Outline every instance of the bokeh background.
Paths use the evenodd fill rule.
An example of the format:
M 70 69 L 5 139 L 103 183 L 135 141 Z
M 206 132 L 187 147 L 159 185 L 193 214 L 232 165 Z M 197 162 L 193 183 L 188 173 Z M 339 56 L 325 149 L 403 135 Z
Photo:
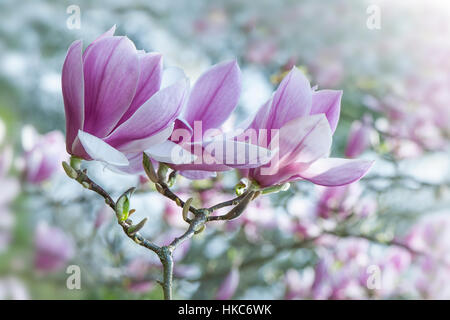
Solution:
M 269 97 L 285 73 L 295 65 L 303 70 L 314 86 L 344 90 L 341 118 L 333 143 L 333 155 L 373 159 L 377 161 L 366 178 L 348 187 L 322 188 L 303 182 L 296 183 L 287 191 L 260 198 L 236 221 L 213 224 L 178 251 L 175 270 L 175 297 L 190 299 L 450 299 L 450 4 L 447 0 L 415 1 L 310 0 L 246 1 L 239 0 L 113 1 L 0 0 L 0 299 L 161 299 L 163 294 L 156 281 L 162 274 L 157 258 L 125 237 L 102 200 L 67 178 L 59 166 L 67 157 L 64 144 L 64 115 L 60 79 L 62 66 L 68 46 L 76 39 L 83 39 L 85 46 L 115 24 L 118 34 L 127 35 L 139 49 L 162 52 L 165 66 L 181 66 L 192 82 L 211 65 L 229 58 L 237 58 L 243 74 L 243 90 L 237 111 L 227 125 L 231 127 L 255 112 Z M 95 180 L 116 196 L 132 184 L 141 186 L 131 202 L 138 218 L 150 217 L 143 233 L 162 244 L 182 233 L 186 227 L 177 208 L 157 194 L 146 180 L 107 172 L 98 163 L 86 164 Z M 233 187 L 240 180 L 235 173 L 229 172 L 209 181 L 178 180 L 176 189 L 184 199 L 194 195 L 197 204 L 207 206 L 233 197 Z M 66 286 L 68 265 L 80 266 L 81 290 L 71 290 Z M 71 15 L 66 8 L 76 4 L 80 9 L 81 24 L 79 29 L 68 29 L 67 22 Z M 372 28 L 368 20 L 379 8 L 381 28 Z

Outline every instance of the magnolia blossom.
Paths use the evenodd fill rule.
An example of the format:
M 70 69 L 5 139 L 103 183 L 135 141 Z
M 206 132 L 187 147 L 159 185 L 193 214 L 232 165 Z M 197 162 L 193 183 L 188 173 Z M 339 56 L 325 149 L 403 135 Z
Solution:
M 320 194 L 316 210 L 317 216 L 326 219 L 333 217 L 339 220 L 345 219 L 353 214 L 361 218 L 367 217 L 375 212 L 377 208 L 377 202 L 371 197 L 363 195 L 363 187 L 357 182 L 349 185 L 334 187 L 321 187 Z
M 236 168 L 254 167 L 269 161 L 268 157 L 263 157 L 257 146 L 237 141 L 222 131 L 221 127 L 237 106 L 241 91 L 241 73 L 236 61 L 232 60 L 217 64 L 201 75 L 193 87 L 191 91 L 185 107 L 175 124 L 175 129 L 170 139 L 164 143 L 148 148 L 145 152 L 158 161 L 172 163 L 172 168 L 176 169 L 183 175 L 191 179 L 201 179 L 212 176 L 216 171 L 224 171 Z
M 310 288 L 310 296 L 315 299 L 360 299 L 369 298 L 373 296 L 387 298 L 394 297 L 404 294 L 401 282 L 410 265 L 411 259 L 410 253 L 406 249 L 395 247 L 376 247 L 367 240 L 355 238 L 339 239 L 333 236 L 321 236 L 318 252 L 319 259 L 314 269 L 314 280 Z M 373 270 L 378 270 L 380 277 L 375 280 L 368 278 L 377 276 Z
M 136 49 L 132 41 L 123 36 L 114 36 L 115 26 L 94 41 L 82 52 L 82 40 L 75 41 L 69 48 L 62 70 L 62 87 L 66 117 L 66 146 L 69 154 L 88 160 L 99 160 L 116 167 L 128 167 L 130 158 L 135 157 L 149 147 L 162 142 L 170 136 L 173 128 L 173 123 L 181 111 L 188 89 L 188 81 L 184 78 L 172 82 L 168 81 L 162 89 L 162 56 L 157 53 L 148 53 Z
M 64 141 L 64 137 L 62 133 L 58 131 L 53 131 L 43 135 L 39 135 L 32 126 L 25 126 L 22 131 L 22 145 L 24 149 L 25 177 L 28 182 L 36 184 L 40 183 L 52 177 L 54 173 L 61 169 L 61 162 L 67 158 L 64 152 L 65 145 Z
M 45 223 L 40 223 L 37 227 L 35 235 L 35 244 L 36 250 L 34 264 L 38 270 L 51 272 L 63 268 L 68 261 L 73 258 L 75 251 L 75 246 L 73 240 L 60 229 L 56 227 L 51 227 Z
M 311 64 L 308 65 L 308 68 L 312 74 L 315 80 L 322 85 L 328 87 L 335 87 L 341 83 L 344 78 L 345 74 L 345 66 L 342 60 L 342 49 L 338 47 L 328 48 L 327 45 L 327 49 L 320 51 L 316 56 L 315 54 L 314 59 Z
M 282 81 L 271 99 L 264 104 L 256 114 L 247 130 L 253 129 L 257 136 L 250 136 L 251 141 L 258 142 L 260 146 L 267 147 L 275 153 L 270 163 L 261 166 L 256 168 L 242 171 L 243 174 L 264 187 L 297 180 L 308 180 L 318 185 L 331 186 L 345 185 L 358 180 L 365 175 L 372 165 L 372 161 L 334 158 L 329 158 L 333 134 L 337 126 L 340 111 L 341 91 L 331 90 L 314 91 L 310 86 L 309 82 L 299 69 L 294 67 Z

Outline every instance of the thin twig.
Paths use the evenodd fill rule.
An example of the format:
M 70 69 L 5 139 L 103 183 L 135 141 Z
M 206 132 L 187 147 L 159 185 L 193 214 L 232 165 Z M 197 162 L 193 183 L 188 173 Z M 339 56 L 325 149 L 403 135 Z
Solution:
M 88 177 L 85 171 L 77 170 L 78 176 L 76 180 L 85 187 L 95 192 L 101 196 L 105 199 L 105 203 L 111 207 L 115 212 L 116 208 L 116 203 L 108 193 L 101 187 L 93 181 Z M 149 249 L 158 254 L 161 248 L 147 239 L 138 232 L 132 233 L 128 231 L 132 224 L 129 224 L 125 221 L 118 221 L 118 223 L 123 229 L 126 235 L 135 242 L 140 245 Z

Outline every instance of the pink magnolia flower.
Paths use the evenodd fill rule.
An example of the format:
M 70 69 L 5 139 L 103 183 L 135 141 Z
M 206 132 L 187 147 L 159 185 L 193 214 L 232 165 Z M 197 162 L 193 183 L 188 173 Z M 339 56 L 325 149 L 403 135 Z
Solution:
M 352 214 L 361 218 L 366 217 L 374 213 L 377 208 L 377 202 L 371 197 L 363 194 L 363 189 L 360 184 L 357 182 L 349 185 L 334 187 L 320 187 L 321 191 L 319 197 L 316 208 L 316 215 L 324 219 L 328 219 L 333 218 L 337 220 L 342 220 L 347 218 Z
M 361 187 L 357 183 L 349 185 L 336 187 L 328 187 L 323 189 L 320 196 L 319 200 L 317 204 L 317 215 L 325 219 L 335 216 L 345 219 L 349 214 L 351 214 L 360 199 L 362 191 Z
M 38 270 L 50 272 L 59 270 L 59 269 L 63 268 L 68 261 L 73 258 L 75 251 L 75 246 L 73 240 L 60 229 L 55 227 L 51 227 L 45 223 L 40 223 L 37 227 L 35 235 L 35 248 L 36 248 L 34 264 Z
M 175 129 L 170 139 L 161 144 L 149 148 L 145 151 L 149 156 L 158 161 L 172 163 L 172 168 L 182 172 L 181 174 L 191 179 L 203 179 L 210 176 L 217 171 L 225 171 L 233 168 L 254 167 L 269 160 L 259 156 L 260 152 L 247 152 L 251 149 L 261 149 L 256 146 L 234 140 L 222 132 L 220 128 L 231 114 L 237 105 L 241 90 L 241 72 L 235 60 L 218 63 L 201 75 L 191 90 L 187 103 L 175 125 Z M 232 154 L 226 151 L 233 150 L 239 147 L 245 147 L 246 152 L 236 152 Z M 175 154 L 178 159 L 173 159 Z M 250 155 L 255 155 L 254 160 Z M 226 152 L 222 151 L 225 146 Z
M 173 122 L 180 112 L 188 90 L 188 84 L 185 78 L 172 82 L 168 81 L 168 86 L 161 88 L 162 58 L 159 53 L 147 53 L 142 50 L 136 50 L 134 43 L 124 36 L 114 36 L 115 26 L 90 44 L 83 53 L 81 40 L 75 41 L 69 48 L 62 70 L 62 90 L 64 99 L 66 118 L 66 146 L 69 154 L 88 160 L 99 160 L 114 166 L 125 167 L 129 165 L 128 158 L 135 157 L 149 147 L 164 141 L 170 136 L 173 128 Z
M 243 175 L 248 177 L 257 182 L 260 186 L 264 187 L 297 180 L 308 180 L 318 185 L 331 186 L 337 186 L 349 184 L 362 178 L 372 165 L 372 161 L 334 158 L 329 158 L 333 134 L 338 124 L 342 91 L 330 90 L 315 91 L 311 89 L 309 82 L 299 69 L 294 67 L 282 81 L 271 99 L 261 107 L 248 128 L 258 132 L 257 137 L 251 137 L 252 141 L 257 139 L 262 147 L 266 143 L 275 154 L 270 163 L 261 166 L 256 168 L 242 171 Z M 264 141 L 264 135 L 267 135 L 267 141 Z
M 362 121 L 354 121 L 351 126 L 349 135 L 347 145 L 345 152 L 345 156 L 351 158 L 355 158 L 361 154 L 369 147 L 371 143 L 370 138 L 371 138 L 371 134 L 373 130 L 369 123 L 370 119 L 366 118 Z
M 27 181 L 34 184 L 38 184 L 52 177 L 58 170 L 61 171 L 61 162 L 67 158 L 64 152 L 65 145 L 64 141 L 64 137 L 62 133 L 58 131 L 53 131 L 41 136 L 31 126 L 25 126 L 22 131 L 22 145 L 24 149 L 25 177 Z
M 339 85 L 342 81 L 345 75 L 345 66 L 342 60 L 342 49 L 335 47 L 333 48 L 328 48 L 319 52 L 312 63 L 308 65 L 308 68 L 311 72 L 315 80 L 322 85 L 328 87 L 335 87 Z

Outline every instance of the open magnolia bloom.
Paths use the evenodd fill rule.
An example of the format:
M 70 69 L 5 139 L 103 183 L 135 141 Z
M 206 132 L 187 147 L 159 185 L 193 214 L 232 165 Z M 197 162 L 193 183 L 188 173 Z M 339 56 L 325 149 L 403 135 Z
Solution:
M 247 136 L 253 141 L 264 147 L 268 146 L 272 150 L 277 150 L 270 163 L 251 169 L 241 170 L 243 175 L 254 181 L 262 187 L 267 187 L 292 181 L 305 179 L 319 185 L 330 186 L 338 186 L 351 183 L 361 178 L 371 167 L 372 161 L 349 159 L 329 158 L 332 141 L 332 136 L 337 126 L 340 112 L 340 106 L 342 91 L 330 90 L 324 90 L 314 91 L 310 86 L 309 82 L 299 69 L 294 67 L 282 81 L 271 99 L 260 108 L 247 130 L 256 134 Z
M 162 144 L 148 148 L 145 152 L 152 158 L 158 161 L 170 163 L 172 168 L 179 171 L 184 176 L 193 179 L 201 179 L 213 175 L 218 171 L 224 171 L 236 168 L 247 168 L 259 166 L 270 161 L 271 153 L 266 149 L 250 143 L 236 140 L 234 136 L 221 131 L 220 128 L 236 107 L 240 96 L 241 88 L 241 74 L 236 60 L 221 62 L 202 74 L 191 90 L 187 103 L 180 116 L 175 123 L 175 128 L 170 140 Z
M 75 41 L 69 48 L 62 71 L 62 87 L 66 117 L 66 146 L 69 154 L 87 160 L 99 160 L 117 168 L 126 168 L 130 166 L 129 160 L 149 147 L 166 141 L 172 132 L 174 121 L 179 115 L 188 92 L 188 81 L 183 77 L 161 89 L 162 71 L 162 56 L 157 53 L 147 53 L 136 49 L 132 41 L 123 36 L 114 36 L 115 26 L 89 45 L 83 53 L 81 40 Z

